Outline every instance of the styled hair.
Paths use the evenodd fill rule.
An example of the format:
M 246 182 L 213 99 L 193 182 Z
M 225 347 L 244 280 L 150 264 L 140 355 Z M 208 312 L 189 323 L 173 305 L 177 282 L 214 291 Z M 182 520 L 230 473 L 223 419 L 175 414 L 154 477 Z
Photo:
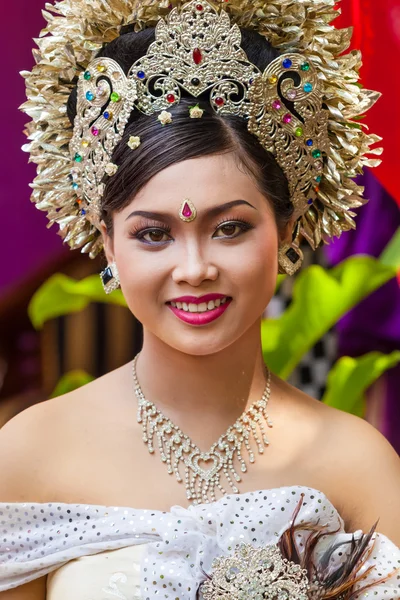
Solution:
M 117 173 L 111 177 L 104 176 L 105 190 L 102 202 L 102 215 L 109 235 L 113 235 L 113 214 L 124 209 L 150 180 L 165 168 L 188 159 L 228 153 L 234 153 L 238 163 L 253 179 L 258 189 L 272 205 L 278 230 L 282 231 L 292 217 L 294 209 L 290 196 L 287 179 L 272 154 L 265 150 L 254 135 L 249 132 L 244 118 L 232 115 L 218 115 L 209 104 L 209 91 L 196 98 L 182 90 L 181 102 L 168 108 L 173 117 L 172 124 L 161 126 L 156 114 L 146 115 L 137 110 L 133 111 L 126 127 L 123 138 L 113 151 L 112 162 L 119 166 Z M 155 28 L 148 28 L 136 33 L 130 26 L 121 29 L 121 35 L 103 48 L 96 56 L 113 58 L 127 74 L 133 63 L 147 53 L 148 46 L 155 40 Z M 242 29 L 242 47 L 251 62 L 263 71 L 279 54 L 262 35 L 250 30 Z M 72 124 L 76 115 L 77 93 L 76 87 L 71 93 L 67 107 L 69 118 Z M 204 110 L 203 117 L 198 119 L 189 118 L 189 107 L 197 104 Z M 127 144 L 130 136 L 139 136 L 141 140 L 140 149 L 132 151 Z

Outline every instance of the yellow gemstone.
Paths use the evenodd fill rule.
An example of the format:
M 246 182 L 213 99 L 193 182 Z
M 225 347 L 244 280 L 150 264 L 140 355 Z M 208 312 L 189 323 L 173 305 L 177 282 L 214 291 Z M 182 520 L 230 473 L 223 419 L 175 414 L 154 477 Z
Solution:
M 87 147 L 89 146 L 89 142 L 87 140 L 83 140 L 81 144 L 82 146 L 86 148 Z
M 98 65 L 97 66 L 97 70 L 102 73 L 106 71 L 106 66 L 104 64 L 100 64 Z
M 271 75 L 269 78 L 269 82 L 272 84 L 274 84 L 278 81 L 278 77 L 275 75 Z

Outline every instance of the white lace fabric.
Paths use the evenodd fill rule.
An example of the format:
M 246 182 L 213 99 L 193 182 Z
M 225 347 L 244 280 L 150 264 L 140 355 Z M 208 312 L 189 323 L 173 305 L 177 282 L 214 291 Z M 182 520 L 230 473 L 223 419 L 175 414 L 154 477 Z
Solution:
M 212 571 L 213 560 L 219 556 L 232 554 L 237 544 L 250 543 L 255 546 L 275 544 L 292 523 L 291 518 L 303 494 L 303 503 L 295 523 L 318 522 L 336 533 L 321 540 L 315 550 L 318 557 L 329 544 L 349 540 L 362 532 L 346 533 L 343 520 L 335 508 L 321 491 L 302 486 L 290 486 L 227 496 L 215 502 L 186 508 L 174 506 L 167 512 L 151 510 L 78 504 L 46 503 L 0 503 L 0 591 L 8 590 L 50 573 L 47 600 L 110 600 L 117 598 L 128 600 L 140 598 L 144 600 L 195 600 L 200 585 Z M 383 534 L 375 533 L 371 542 L 373 549 L 359 574 L 373 568 L 355 588 L 359 589 L 369 583 L 378 582 L 374 586 L 353 597 L 381 600 L 400 599 L 400 570 L 383 583 L 377 581 L 400 567 L 400 549 Z M 347 559 L 342 546 L 332 557 L 333 566 Z M 306 532 L 296 532 L 296 541 L 301 554 L 307 536 Z

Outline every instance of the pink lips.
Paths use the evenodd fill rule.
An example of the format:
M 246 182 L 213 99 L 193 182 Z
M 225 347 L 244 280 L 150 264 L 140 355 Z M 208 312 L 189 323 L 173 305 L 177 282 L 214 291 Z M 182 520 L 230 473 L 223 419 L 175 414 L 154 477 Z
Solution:
M 206 302 L 214 301 L 219 299 L 222 300 L 228 296 L 220 294 L 212 293 L 214 294 L 208 294 L 200 297 L 188 296 L 184 296 L 177 298 L 172 299 L 171 302 L 175 303 L 180 302 L 190 304 L 188 303 L 200 304 Z
M 228 299 L 226 302 L 213 310 L 201 313 L 191 313 L 175 307 L 170 304 L 167 304 L 168 308 L 180 319 L 184 322 L 193 325 L 199 326 L 208 324 L 214 321 L 223 315 L 230 305 L 233 299 Z M 185 296 L 171 300 L 175 303 L 180 302 L 189 304 L 191 303 L 196 304 L 207 303 L 219 299 L 221 300 L 228 297 L 220 294 L 208 294 L 198 298 L 191 296 Z

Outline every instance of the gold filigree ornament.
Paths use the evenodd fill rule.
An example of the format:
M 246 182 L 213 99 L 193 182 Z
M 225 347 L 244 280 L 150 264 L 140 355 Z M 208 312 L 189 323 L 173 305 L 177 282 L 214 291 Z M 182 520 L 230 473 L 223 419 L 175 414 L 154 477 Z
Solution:
M 255 547 L 250 544 L 239 544 L 232 556 L 221 556 L 214 560 L 212 572 L 208 579 L 200 587 L 201 597 L 205 600 L 260 600 L 268 599 L 277 600 L 308 600 L 309 582 L 306 570 L 299 565 L 283 557 L 278 547 L 274 545 Z
M 48 3 L 43 13 L 48 23 L 37 42 L 39 49 L 33 51 L 37 63 L 31 72 L 24 72 L 28 100 L 20 108 L 33 119 L 25 128 L 30 142 L 23 147 L 38 166 L 31 199 L 40 210 L 47 211 L 50 224 L 59 223 L 61 236 L 73 248 L 80 248 L 94 258 L 103 248 L 99 229 L 106 174 L 112 175 L 112 153 L 122 137 L 132 111 L 137 110 L 148 115 L 163 112 L 179 103 L 183 89 L 196 98 L 209 91 L 210 105 L 221 116 L 232 114 L 246 119 L 249 130 L 276 159 L 287 177 L 296 218 L 294 230 L 306 238 L 313 249 L 355 226 L 354 209 L 366 203 L 363 194 L 364 189 L 352 180 L 365 166 L 376 167 L 381 160 L 368 158 L 368 154 L 381 155 L 382 148 L 370 148 L 380 137 L 365 132 L 360 117 L 379 99 L 380 93 L 364 89 L 359 83 L 360 51 L 343 52 L 350 46 L 351 28 L 338 30 L 331 23 L 340 12 L 334 8 L 334 0 L 258 0 L 198 1 L 164 0 L 63 0 L 52 5 Z M 156 26 L 156 40 L 127 73 L 111 58 L 94 58 L 104 44 L 118 37 L 121 27 L 132 24 L 135 31 Z M 250 62 L 241 46 L 240 26 L 263 35 L 282 54 L 262 72 Z M 70 92 L 78 84 L 77 115 L 72 129 L 66 114 L 66 105 Z

